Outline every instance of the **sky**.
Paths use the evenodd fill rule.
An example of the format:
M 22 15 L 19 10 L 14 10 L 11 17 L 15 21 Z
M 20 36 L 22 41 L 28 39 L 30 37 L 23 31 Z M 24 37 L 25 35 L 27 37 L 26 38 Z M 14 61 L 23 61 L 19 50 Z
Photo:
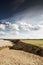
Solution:
M 8 38 L 15 39 L 22 39 L 20 38 L 25 39 L 43 39 L 43 0 L 0 0 L 0 38 L 3 38 L 8 39 L 6 38 L 10 39 Z

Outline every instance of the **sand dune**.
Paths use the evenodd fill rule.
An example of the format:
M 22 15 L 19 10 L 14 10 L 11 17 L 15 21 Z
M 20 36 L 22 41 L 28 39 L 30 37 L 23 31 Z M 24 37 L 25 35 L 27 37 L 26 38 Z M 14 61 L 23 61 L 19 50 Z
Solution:
M 16 50 L 15 49 L 10 49 L 9 47 L 6 48 L 4 48 L 2 50 L 0 50 L 0 65 L 43 65 L 43 57 L 42 56 L 36 55 L 34 53 L 30 53 L 22 50 L 20 50 L 21 49 L 21 47 L 23 47 L 25 49 L 25 47 L 26 47 L 27 50 L 27 47 L 26 47 L 27 45 L 24 44 L 24 46 L 22 46 L 23 44 L 21 44 L 21 42 L 16 42 L 16 41 L 11 42 L 10 40 L 0 40 L 0 47 L 13 46 L 13 43 L 15 43 L 15 46 L 14 47 L 16 47 Z M 18 47 L 19 47 L 19 50 L 18 50 Z M 20 44 L 19 43 L 20 43 Z M 24 46 L 25 46 L 25 47 Z M 29 48 L 28 48 L 29 49 Z
M 22 51 L 18 50 L 11 50 L 7 48 L 6 48 L 0 51 L 0 65 L 43 65 L 43 57 L 38 56 L 33 54 Z
M 5 40 L 0 40 L 0 47 L 11 46 L 13 45 L 12 42 Z

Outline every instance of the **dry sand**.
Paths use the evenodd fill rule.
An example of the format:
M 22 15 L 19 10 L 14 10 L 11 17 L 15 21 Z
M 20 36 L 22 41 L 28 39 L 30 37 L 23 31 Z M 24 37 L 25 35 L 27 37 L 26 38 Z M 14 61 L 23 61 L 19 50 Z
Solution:
M 0 47 L 11 46 L 13 46 L 12 42 L 11 42 L 7 40 L 0 40 Z
M 30 53 L 19 50 L 15 50 L 7 48 L 3 48 L 5 49 L 0 50 L 0 65 L 43 65 L 43 57 Z
M 22 51 L 18 50 L 11 50 L 7 48 L 6 48 L 0 51 L 0 65 L 43 65 L 43 57 L 38 56 L 33 54 Z

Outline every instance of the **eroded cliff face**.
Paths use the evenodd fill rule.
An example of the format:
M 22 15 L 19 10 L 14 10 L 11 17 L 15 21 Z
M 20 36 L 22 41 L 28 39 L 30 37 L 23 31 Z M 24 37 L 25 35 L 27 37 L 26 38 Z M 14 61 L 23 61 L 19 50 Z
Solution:
M 18 39 L 14 40 L 9 40 L 12 42 L 13 46 L 8 48 L 11 48 L 9 49 L 20 50 L 31 53 L 38 55 L 43 56 L 43 48 L 40 47 L 29 43 L 28 44 L 23 42 L 20 40 L 16 40 Z
M 5 47 L 3 48 L 8 47 L 10 49 L 15 50 L 19 50 L 24 51 L 30 53 L 32 53 L 36 55 L 43 56 L 43 48 L 33 45 L 29 43 L 30 44 L 25 43 L 20 40 L 16 39 L 15 40 L 11 39 L 13 40 L 9 39 L 10 40 L 6 39 L 8 40 L 0 40 L 0 48 L 1 48 Z

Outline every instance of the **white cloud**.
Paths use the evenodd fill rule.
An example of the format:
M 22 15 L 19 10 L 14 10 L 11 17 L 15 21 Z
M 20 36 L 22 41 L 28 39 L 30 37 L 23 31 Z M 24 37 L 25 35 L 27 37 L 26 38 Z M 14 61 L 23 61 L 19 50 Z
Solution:
M 43 29 L 43 24 L 38 24 L 38 26 L 41 28 L 39 29 Z
M 6 36 L 15 35 L 19 35 L 19 26 L 17 24 L 9 23 L 11 22 L 6 22 L 2 24 L 0 24 L 0 35 L 3 36 L 3 35 Z
M 11 31 L 14 30 L 12 31 L 19 30 L 19 26 L 17 24 L 9 22 L 5 22 L 6 29 L 9 29 L 7 30 Z
M 0 29 L 4 30 L 2 31 L 0 30 L 0 34 L 3 37 L 3 34 L 6 38 L 10 38 L 11 36 L 12 38 L 40 38 L 40 37 L 43 37 L 43 24 L 30 24 L 25 22 L 16 22 L 16 23 L 6 22 L 5 24 L 0 24 L 1 26 L 0 26 Z M 7 31 L 7 29 L 10 29 Z M 22 31 L 21 33 L 20 31 Z M 25 32 L 26 31 L 26 32 Z M 23 32 L 24 32 L 24 33 Z M 38 36 L 38 37 L 37 37 Z
M 41 28 L 37 25 L 33 25 L 31 28 L 31 30 L 35 30 L 33 31 L 38 30 Z
M 16 24 L 11 24 L 10 26 L 12 30 L 19 30 L 19 26 Z
M 34 30 L 32 31 L 39 30 L 42 28 L 43 28 L 43 25 L 42 24 L 38 24 L 34 25 L 36 24 L 33 25 L 25 22 L 19 22 L 15 23 L 5 22 L 5 24 L 0 24 L 0 29 L 2 30 L 6 30 L 6 32 L 8 28 L 9 31 L 19 31 L 20 30 L 27 31 L 27 32 L 31 30 L 31 31 Z
M 38 30 L 42 27 L 43 27 L 42 25 L 37 24 L 35 25 L 34 23 L 34 25 L 26 23 L 27 22 L 18 22 L 18 26 L 25 31 L 29 31 L 32 30 L 30 31 L 34 30 L 32 31 Z
M 9 22 L 5 22 L 6 25 L 11 25 L 11 23 Z
M 41 24 L 31 24 L 24 22 L 18 22 L 14 24 L 9 23 L 9 27 L 11 31 L 12 30 L 17 31 L 18 29 L 18 31 L 22 29 L 23 31 L 27 31 L 27 32 L 31 30 L 32 31 L 33 29 L 33 31 L 42 29 L 43 27 L 43 25 Z
M 19 35 L 19 31 L 9 31 L 11 32 L 7 34 L 11 35 L 9 34 L 14 35 Z
M 6 32 L 0 31 L 0 35 L 4 35 L 5 33 Z
M 5 30 L 5 25 L 4 24 L 0 24 L 0 29 Z
M 24 31 L 29 31 L 29 27 L 27 23 L 23 22 L 18 22 L 18 24 L 19 28 L 23 30 Z
M 38 6 L 34 6 L 33 8 L 28 9 L 25 11 L 19 13 L 7 20 L 3 20 L 5 21 L 5 24 L 1 24 L 0 29 L 1 31 L 1 29 L 4 30 L 5 30 L 5 35 L 6 37 L 17 38 L 22 38 L 20 37 L 25 38 L 41 38 L 42 37 L 43 39 L 43 7 Z M 0 34 L 4 34 L 3 30 L 1 33 L 0 31 Z M 25 0 L 20 0 L 22 1 L 18 0 L 20 1 L 20 3 L 23 1 Z M 16 1 L 17 3 L 17 0 Z M 3 21 L 2 20 L 2 22 L 3 22 Z M 7 23 L 7 21 L 8 21 L 8 22 Z M 4 26 L 3 27 L 3 25 L 4 25 Z

